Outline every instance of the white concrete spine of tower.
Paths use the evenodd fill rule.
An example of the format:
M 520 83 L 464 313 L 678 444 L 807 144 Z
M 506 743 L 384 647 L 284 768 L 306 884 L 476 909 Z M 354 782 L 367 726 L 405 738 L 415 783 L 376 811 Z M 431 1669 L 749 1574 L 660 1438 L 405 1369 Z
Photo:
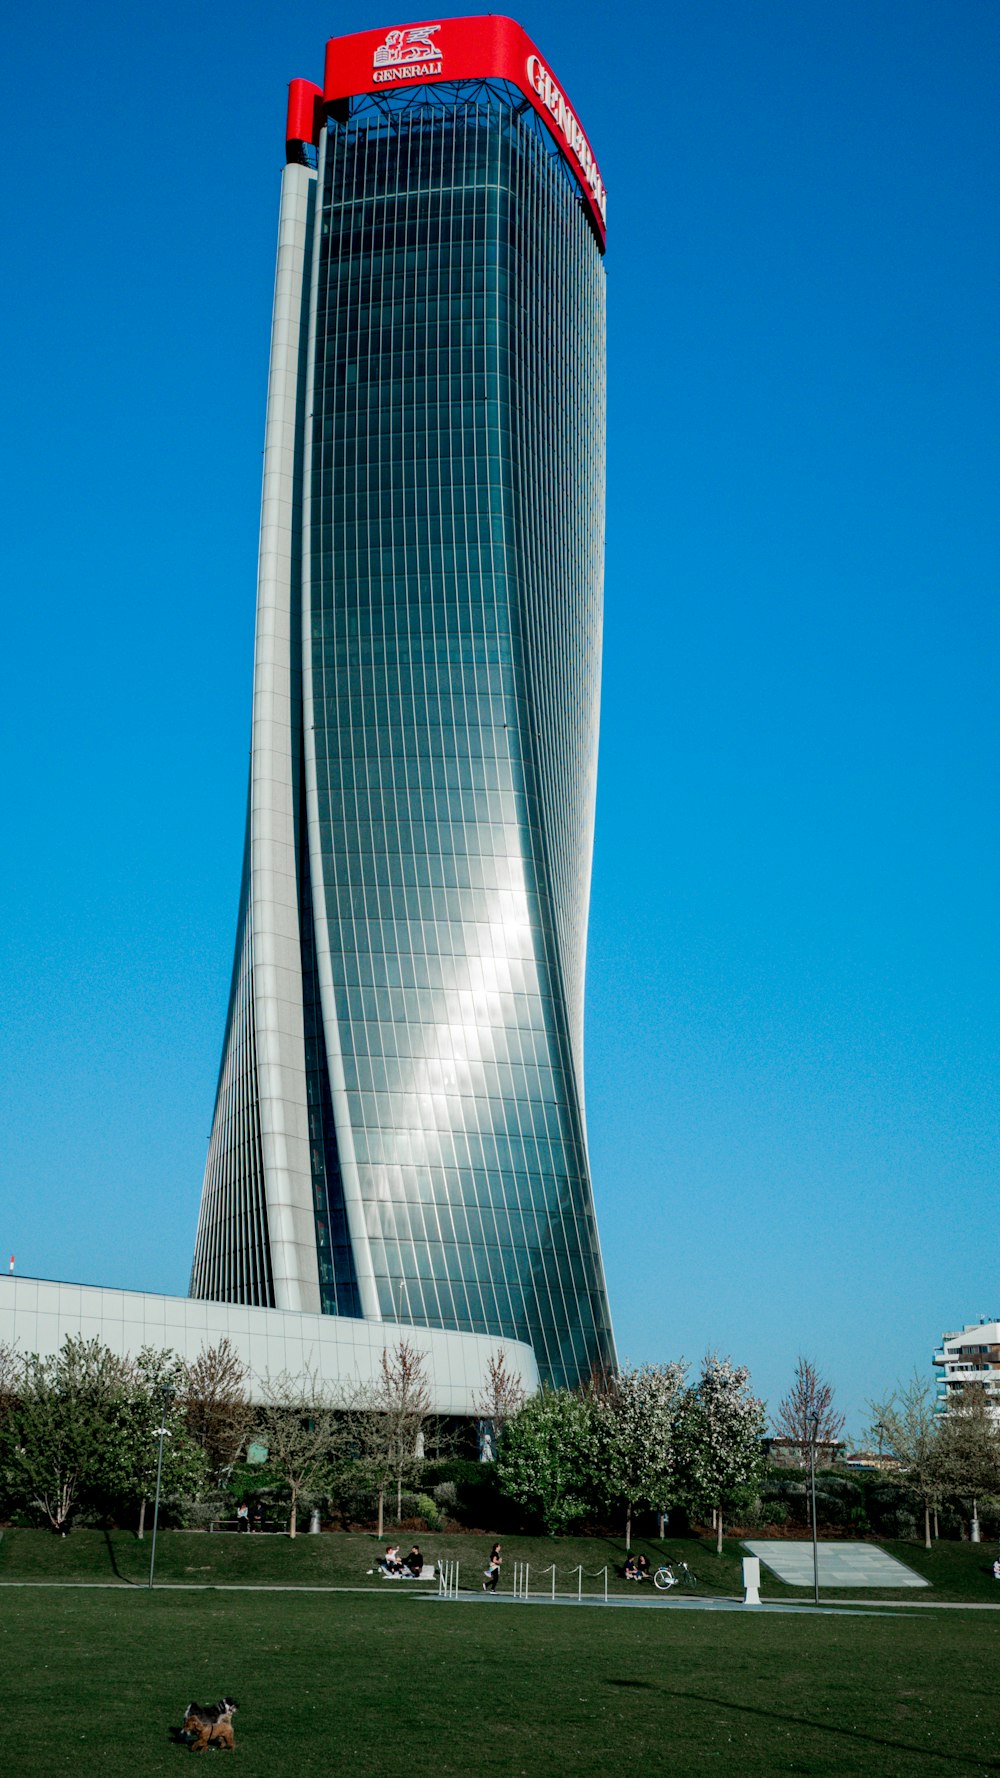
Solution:
M 298 675 L 299 533 L 296 515 L 296 460 L 302 416 L 304 285 L 309 273 L 314 171 L 291 163 L 283 171 L 265 434 L 255 650 L 250 810 L 250 894 L 259 1109 L 274 1300 L 276 1308 L 318 1312 L 320 1306 L 303 1033 L 302 980 L 296 853 L 296 769 L 301 717 Z
M 353 1127 L 349 1109 L 333 979 L 318 802 L 316 753 L 312 713 L 314 706 L 312 652 L 307 642 L 302 648 L 302 692 L 305 715 L 303 742 L 310 868 L 314 892 L 314 939 L 331 1097 L 344 1199 L 344 1209 L 352 1250 L 362 1317 L 376 1322 L 382 1319 L 354 1143 Z M 309 311 L 309 343 L 305 375 L 307 390 L 313 390 L 315 378 L 319 251 L 313 257 Z M 302 538 L 311 536 L 312 506 L 312 429 L 307 424 L 304 439 Z M 302 548 L 302 636 L 308 640 L 312 629 L 311 550 Z M 319 140 L 314 240 L 321 239 L 323 191 L 327 142 L 325 130 Z

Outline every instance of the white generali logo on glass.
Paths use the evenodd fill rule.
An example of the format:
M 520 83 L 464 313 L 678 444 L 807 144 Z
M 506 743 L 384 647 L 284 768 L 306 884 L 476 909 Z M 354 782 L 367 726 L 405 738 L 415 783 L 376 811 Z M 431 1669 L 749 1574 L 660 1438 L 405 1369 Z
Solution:
M 420 78 L 442 72 L 443 58 L 440 48 L 432 39 L 442 29 L 440 24 L 411 28 L 394 29 L 388 32 L 385 42 L 376 48 L 373 55 L 373 78 L 378 83 Z
M 526 71 L 529 85 L 552 116 L 570 148 L 580 168 L 584 181 L 591 192 L 602 218 L 606 220 L 607 200 L 605 188 L 596 163 L 582 130 L 556 83 L 535 53 L 527 58 Z

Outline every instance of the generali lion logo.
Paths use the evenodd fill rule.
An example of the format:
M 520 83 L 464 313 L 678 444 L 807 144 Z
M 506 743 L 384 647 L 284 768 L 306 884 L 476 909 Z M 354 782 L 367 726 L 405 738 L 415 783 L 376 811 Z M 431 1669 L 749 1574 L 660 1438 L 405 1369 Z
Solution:
M 373 67 L 377 69 L 403 67 L 418 63 L 441 62 L 441 48 L 433 42 L 433 36 L 441 30 L 440 23 L 405 29 L 395 29 L 388 32 L 385 42 L 375 49 L 373 57 Z

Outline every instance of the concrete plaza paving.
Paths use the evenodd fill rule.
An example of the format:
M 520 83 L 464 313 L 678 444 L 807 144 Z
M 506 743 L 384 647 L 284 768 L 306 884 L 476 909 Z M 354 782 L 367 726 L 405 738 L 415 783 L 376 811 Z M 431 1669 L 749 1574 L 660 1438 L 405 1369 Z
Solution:
M 862 1542 L 821 1542 L 818 1546 L 819 1583 L 821 1587 L 926 1588 L 929 1584 L 926 1579 L 878 1546 Z M 814 1578 L 812 1541 L 770 1539 L 746 1541 L 743 1546 L 750 1554 L 757 1557 L 785 1583 L 793 1586 L 812 1587 Z

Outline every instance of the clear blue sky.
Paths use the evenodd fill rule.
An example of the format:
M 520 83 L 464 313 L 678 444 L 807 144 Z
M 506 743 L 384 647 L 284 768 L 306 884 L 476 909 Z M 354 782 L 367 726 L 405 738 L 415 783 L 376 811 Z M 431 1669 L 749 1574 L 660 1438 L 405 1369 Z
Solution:
M 579 109 L 609 188 L 610 399 L 605 691 L 589 974 L 587 1062 L 591 1152 L 619 1350 L 634 1360 L 730 1351 L 775 1405 L 802 1350 L 832 1378 L 859 1432 L 866 1398 L 927 1361 L 942 1329 L 1000 1308 L 994 1229 L 997 1160 L 996 777 L 1000 14 L 992 0 L 719 0 L 629 11 L 540 0 L 521 16 Z M 395 20 L 379 9 L 179 3 L 168 9 L 57 4 L 7 20 L 2 126 L 9 199 L 3 239 L 3 762 L 0 1247 L 27 1273 L 178 1292 L 186 1289 L 231 966 L 246 786 L 261 441 L 285 82 L 320 77 L 326 36 Z

